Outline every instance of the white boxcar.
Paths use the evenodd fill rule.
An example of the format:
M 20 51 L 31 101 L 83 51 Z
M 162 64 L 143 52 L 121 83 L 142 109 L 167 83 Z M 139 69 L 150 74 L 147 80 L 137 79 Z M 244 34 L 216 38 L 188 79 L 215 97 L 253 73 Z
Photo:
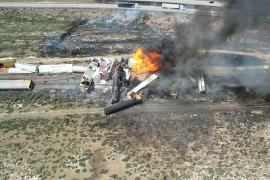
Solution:
M 61 73 L 72 73 L 72 64 L 60 64 L 56 65 L 39 65 L 39 73 L 42 74 L 46 74 Z
M 72 69 L 72 71 L 76 73 L 84 73 L 87 69 L 89 67 L 83 66 L 74 66 L 73 64 Z
M 0 80 L 0 90 L 32 90 L 34 88 L 34 84 L 32 80 Z
M 180 4 L 164 3 L 162 3 L 162 8 L 176 9 L 179 9 L 180 8 Z
M 8 68 L 7 71 L 9 73 L 30 73 L 32 72 L 22 70 L 17 68 Z
M 21 63 L 15 63 L 15 67 L 18 69 L 20 69 L 24 71 L 33 72 L 34 73 L 38 71 L 38 65 L 33 64 Z

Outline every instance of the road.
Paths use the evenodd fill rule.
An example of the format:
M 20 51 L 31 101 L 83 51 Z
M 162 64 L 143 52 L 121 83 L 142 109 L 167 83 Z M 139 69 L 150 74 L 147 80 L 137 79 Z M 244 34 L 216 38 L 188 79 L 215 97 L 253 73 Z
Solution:
M 150 2 L 154 3 L 152 2 L 167 3 L 177 3 L 182 4 L 199 5 L 210 6 L 217 7 L 221 7 L 225 4 L 224 3 L 216 2 L 212 3 L 208 3 L 210 2 L 206 0 L 154 0 L 156 1 L 150 0 L 132 0 L 132 2 Z
M 92 8 L 99 9 L 97 8 L 108 9 L 126 9 L 127 11 L 127 8 L 118 8 L 117 4 L 69 4 L 67 3 L 63 4 L 57 3 L 59 4 L 53 3 L 0 3 L 0 7 L 5 8 L 70 8 L 88 9 Z M 128 8 L 129 10 L 148 11 L 156 11 L 175 12 L 181 12 L 187 14 L 192 14 L 198 10 L 194 9 L 179 10 L 175 9 L 163 9 L 159 6 L 141 6 L 141 8 L 134 8 L 132 9 Z

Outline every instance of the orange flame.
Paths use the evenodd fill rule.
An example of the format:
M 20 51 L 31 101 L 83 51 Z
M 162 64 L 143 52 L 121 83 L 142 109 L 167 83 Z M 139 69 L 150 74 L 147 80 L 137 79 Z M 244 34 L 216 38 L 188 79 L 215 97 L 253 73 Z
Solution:
M 137 93 L 136 92 L 133 96 L 133 98 L 138 99 L 139 99 L 143 98 L 143 94 Z
M 140 74 L 151 72 L 153 72 L 160 68 L 160 66 L 156 61 L 156 59 L 161 55 L 154 51 L 153 51 L 145 55 L 142 48 L 139 48 L 135 54 L 133 54 L 133 59 L 137 60 L 136 61 L 136 62 L 132 70 L 133 70 L 133 77 Z

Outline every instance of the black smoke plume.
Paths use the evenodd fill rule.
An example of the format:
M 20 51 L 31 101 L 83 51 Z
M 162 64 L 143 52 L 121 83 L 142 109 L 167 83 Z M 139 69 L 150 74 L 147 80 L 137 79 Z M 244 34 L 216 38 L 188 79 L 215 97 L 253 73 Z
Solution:
M 205 65 L 204 60 L 208 58 L 208 52 L 213 46 L 217 46 L 227 42 L 229 38 L 237 34 L 250 30 L 267 28 L 266 23 L 270 20 L 266 18 L 269 14 L 270 0 L 227 0 L 221 12 L 218 12 L 214 17 L 211 11 L 203 9 L 199 9 L 194 15 L 190 21 L 185 23 L 174 24 L 175 40 L 171 40 L 165 39 L 161 41 L 161 45 L 158 46 L 160 50 L 161 54 L 159 61 L 163 62 L 166 65 L 160 71 L 164 76 L 167 88 L 172 82 L 183 74 L 187 74 L 192 76 L 196 76 L 196 73 L 206 71 L 207 69 Z M 159 83 L 157 89 L 167 89 L 162 84 L 164 83 Z M 239 77 L 240 85 L 243 78 Z M 253 87 L 252 83 L 248 82 L 250 86 Z M 174 67 L 176 68 L 168 68 L 168 66 Z M 246 86 L 243 80 L 243 86 Z
M 225 4 L 225 6 L 222 12 L 216 16 L 212 16 L 210 10 L 198 10 L 193 17 L 190 22 L 178 24 L 174 24 L 174 30 L 176 38 L 173 47 L 171 42 L 162 42 L 164 49 L 162 53 L 165 55 L 165 60 L 168 56 L 171 60 L 173 56 L 175 62 L 172 64 L 178 64 L 178 66 L 184 68 L 184 71 L 190 71 L 190 68 L 186 68 L 186 63 L 193 64 L 193 63 L 189 61 L 200 59 L 202 49 L 205 53 L 213 46 L 226 42 L 228 38 L 235 34 L 243 32 L 247 30 L 254 29 L 262 28 L 266 19 L 269 14 L 270 0 L 228 0 Z

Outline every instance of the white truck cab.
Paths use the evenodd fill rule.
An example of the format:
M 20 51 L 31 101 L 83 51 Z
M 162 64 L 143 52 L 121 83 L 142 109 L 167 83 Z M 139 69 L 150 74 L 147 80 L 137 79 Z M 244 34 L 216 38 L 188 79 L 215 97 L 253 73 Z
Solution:
M 137 3 L 135 3 L 134 6 L 136 8 L 141 8 L 141 6 Z
M 185 6 L 181 5 L 180 6 L 180 10 L 185 10 L 186 9 Z

